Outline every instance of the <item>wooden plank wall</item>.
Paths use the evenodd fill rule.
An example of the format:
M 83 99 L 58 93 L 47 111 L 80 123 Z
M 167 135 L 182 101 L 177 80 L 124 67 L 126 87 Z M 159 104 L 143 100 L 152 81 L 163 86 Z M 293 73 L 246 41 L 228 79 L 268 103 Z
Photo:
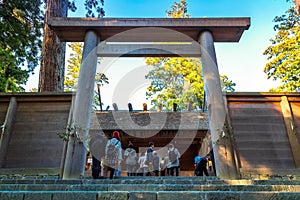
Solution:
M 270 93 L 228 93 L 227 98 L 228 108 L 233 132 L 236 142 L 237 154 L 240 170 L 273 171 L 284 169 L 296 169 L 295 156 L 300 150 L 294 147 L 292 151 L 282 110 L 282 96 L 286 96 L 288 100 L 291 110 L 294 124 L 293 130 L 297 135 L 300 140 L 300 93 L 295 93 L 291 94 L 279 93 L 274 94 Z M 64 142 L 57 135 L 58 132 L 64 131 L 67 124 L 72 98 L 72 94 L 68 93 L 38 93 L 6 94 L 0 94 L 0 123 L 3 125 L 11 97 L 15 97 L 17 102 L 16 114 L 13 123 L 11 133 L 11 137 L 2 168 L 59 168 L 61 160 Z M 123 141 L 125 145 L 129 141 Z
M 33 93 L 23 94 L 4 94 L 0 95 L 1 113 L 1 122 L 3 122 L 2 116 L 5 115 L 5 109 L 9 103 L 9 99 L 12 97 L 16 97 L 17 101 L 17 108 L 12 128 L 10 140 L 4 162 L 3 168 L 59 168 L 64 144 L 63 140 L 58 137 L 57 133 L 64 131 L 67 124 L 72 98 L 72 94 L 64 93 L 53 94 Z
M 240 169 L 243 171 L 270 172 L 277 172 L 283 170 L 292 170 L 297 168 L 294 161 L 295 159 L 291 147 L 282 111 L 281 102 L 281 96 L 288 96 L 288 99 L 293 98 L 295 102 L 290 103 L 292 112 L 293 112 L 296 123 L 299 124 L 300 112 L 299 106 L 300 100 L 300 94 L 266 93 L 231 93 L 227 95 L 227 103 L 233 131 L 236 143 L 237 153 Z M 300 151 L 298 147 L 297 151 Z

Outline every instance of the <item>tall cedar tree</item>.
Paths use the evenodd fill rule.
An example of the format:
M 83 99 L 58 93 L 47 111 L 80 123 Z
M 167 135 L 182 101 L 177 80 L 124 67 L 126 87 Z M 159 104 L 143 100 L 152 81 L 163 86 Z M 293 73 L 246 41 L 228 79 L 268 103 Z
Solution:
M 64 91 L 64 76 L 65 64 L 64 66 L 65 58 L 65 43 L 61 42 L 57 36 L 54 31 L 51 30 L 47 24 L 48 20 L 52 17 L 67 17 L 68 9 L 72 11 L 76 10 L 75 2 L 66 0 L 45 0 L 46 6 L 45 21 L 44 32 L 44 36 L 42 52 L 42 57 L 40 70 L 39 83 L 39 91 Z M 84 6 L 87 12 L 85 17 L 95 17 L 94 11 L 98 13 L 98 17 L 104 17 L 104 10 L 100 7 L 104 5 L 104 0 L 85 0 Z

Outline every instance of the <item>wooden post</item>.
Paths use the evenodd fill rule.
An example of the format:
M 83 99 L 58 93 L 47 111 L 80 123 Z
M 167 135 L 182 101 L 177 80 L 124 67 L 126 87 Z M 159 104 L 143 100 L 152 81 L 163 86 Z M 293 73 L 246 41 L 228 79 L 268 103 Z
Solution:
M 65 165 L 66 157 L 67 153 L 68 143 L 67 141 L 64 141 L 64 145 L 62 155 L 60 166 L 60 177 L 64 177 L 63 176 Z M 70 109 L 68 119 L 67 126 L 68 126 L 72 123 L 73 119 L 73 115 L 74 105 L 75 99 L 73 94 L 72 99 L 72 100 Z M 66 132 L 68 132 L 68 127 L 66 127 Z
M 98 41 L 97 34 L 93 31 L 88 31 L 86 34 L 80 71 L 73 112 L 73 121 L 72 125 L 75 129 L 73 131 L 74 137 L 70 137 L 68 144 L 65 163 L 63 177 L 63 179 L 75 179 L 79 178 L 84 175 L 84 170 L 86 157 L 86 153 L 85 144 L 87 144 L 86 138 L 89 133 L 90 121 L 90 117 L 92 109 L 92 101 L 94 90 L 94 85 L 97 63 L 97 58 L 96 49 Z
M 12 127 L 14 120 L 17 108 L 17 101 L 15 97 L 11 97 L 8 109 L 6 115 L 5 121 L 3 125 L 3 129 L 1 130 L 4 130 L 1 135 L 0 144 L 0 167 L 3 167 L 4 165 L 5 158 L 10 140 L 12 132 Z
M 101 96 L 100 89 L 100 84 L 97 84 L 98 93 L 98 97 L 100 106 L 100 111 L 102 112 L 103 111 L 102 106 Z
M 300 168 L 300 147 L 296 132 L 295 124 L 293 120 L 292 112 L 290 106 L 287 96 L 282 96 L 281 99 L 281 103 L 280 103 L 285 124 L 289 141 L 290 142 L 291 150 L 293 154 L 295 164 L 297 168 Z
M 210 31 L 205 31 L 200 34 L 200 36 L 198 40 L 200 44 L 203 74 L 205 85 L 205 91 L 207 98 L 207 103 L 209 118 L 209 125 L 211 134 L 212 144 L 216 166 L 216 170 L 217 176 L 221 179 L 236 179 L 238 176 L 235 163 L 231 145 L 228 139 L 231 135 L 226 135 L 223 130 L 226 120 L 226 116 L 225 105 L 223 99 L 222 89 L 221 88 L 220 77 L 218 69 L 213 37 Z

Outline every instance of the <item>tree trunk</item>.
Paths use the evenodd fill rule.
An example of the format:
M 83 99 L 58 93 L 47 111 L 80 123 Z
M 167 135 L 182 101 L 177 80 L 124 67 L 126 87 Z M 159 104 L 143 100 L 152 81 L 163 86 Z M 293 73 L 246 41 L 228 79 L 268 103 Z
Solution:
M 42 50 L 42 55 L 40 71 L 39 78 L 39 92 L 48 91 L 63 91 L 64 87 L 64 76 L 65 50 L 66 46 L 64 42 L 60 42 L 60 41 L 55 32 L 50 29 L 47 23 L 48 19 L 52 17 L 67 17 L 68 7 L 68 0 L 47 0 L 47 6 L 45 15 L 44 36 Z

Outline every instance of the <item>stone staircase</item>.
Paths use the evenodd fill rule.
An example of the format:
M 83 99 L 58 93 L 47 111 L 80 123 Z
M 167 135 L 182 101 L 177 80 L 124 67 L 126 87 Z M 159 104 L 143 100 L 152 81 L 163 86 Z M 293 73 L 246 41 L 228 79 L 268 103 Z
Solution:
M 65 200 L 69 199 L 92 200 L 112 199 L 117 200 L 130 200 L 141 199 L 154 200 L 208 199 L 216 199 L 220 200 L 224 199 L 257 199 L 261 200 L 266 199 L 288 199 L 293 200 L 300 199 L 300 179 L 298 178 L 291 180 L 287 178 L 279 178 L 272 180 L 220 180 L 215 177 L 122 177 L 111 180 L 107 179 L 99 179 L 95 180 L 88 178 L 73 180 L 62 180 L 56 176 L 7 176 L 0 177 L 0 200 L 35 200 L 39 199 L 48 200 Z

